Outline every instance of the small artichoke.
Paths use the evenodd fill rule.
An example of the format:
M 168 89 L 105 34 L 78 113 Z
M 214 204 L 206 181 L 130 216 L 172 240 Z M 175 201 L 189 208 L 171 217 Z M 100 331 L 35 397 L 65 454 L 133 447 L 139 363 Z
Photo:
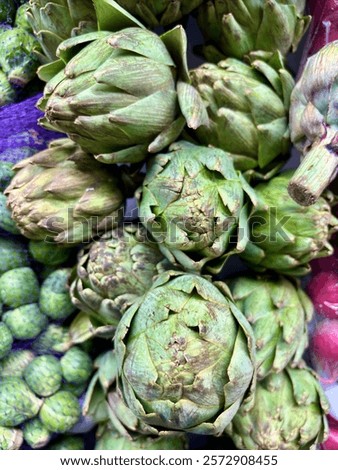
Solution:
M 50 431 L 45 428 L 45 427 L 39 419 L 40 418 L 35 418 L 26 422 L 23 427 L 23 437 L 27 444 L 34 449 L 38 449 L 45 446 L 49 441 L 51 439 L 51 435 Z
M 256 170 L 260 174 L 268 174 L 279 169 L 286 159 L 280 156 L 287 154 L 290 145 L 288 123 L 288 116 L 291 92 L 294 85 L 294 81 L 290 73 L 285 69 L 282 56 L 278 53 L 273 54 L 251 53 L 249 65 L 236 59 L 228 59 L 220 62 L 216 65 L 207 63 L 191 71 L 192 82 L 199 92 L 205 102 L 209 118 L 209 124 L 201 127 L 195 131 L 194 136 L 201 144 L 214 146 L 229 152 L 233 158 L 236 169 L 252 173 Z
M 23 340 L 34 339 L 44 330 L 48 323 L 47 317 L 40 312 L 38 305 L 33 303 L 34 304 L 27 304 L 12 310 L 8 310 L 5 314 L 4 312 L 2 319 L 11 331 L 12 334 L 15 339 Z
M 3 322 L 1 320 L 0 325 L 0 359 L 1 359 L 7 356 L 7 355 L 11 350 L 13 342 L 13 337 L 11 332 L 7 325 Z M 2 371 L 0 368 L 0 376 L 2 375 Z M 1 366 L 1 361 L 0 364 Z
M 260 271 L 270 269 L 283 274 L 301 276 L 307 274 L 310 270 L 309 262 L 314 259 L 329 256 L 333 251 L 333 247 L 328 243 L 331 233 L 338 230 L 338 222 L 331 212 L 330 204 L 322 197 L 314 205 L 307 207 L 300 206 L 292 200 L 287 191 L 287 187 L 293 173 L 292 171 L 286 171 L 267 182 L 262 183 L 255 187 L 258 203 L 250 217 L 251 233 L 251 240 L 246 246 L 246 250 L 239 255 L 255 270 Z
M 289 193 L 300 205 L 311 205 L 317 200 L 323 191 L 336 176 L 338 169 L 338 154 L 337 150 L 338 128 L 337 103 L 338 97 L 337 85 L 338 65 L 338 40 L 330 43 L 309 58 L 291 96 L 290 121 L 291 140 L 302 154 L 304 158 L 289 183 Z
M 11 212 L 10 211 L 7 207 L 7 197 L 3 194 L 0 191 L 0 229 L 4 230 L 12 234 L 19 234 L 20 232 L 11 216 Z
M 135 415 L 157 433 L 161 429 L 165 429 L 195 433 L 220 435 L 232 419 L 254 383 L 255 354 L 254 340 L 251 328 L 243 315 L 232 302 L 226 286 L 217 287 L 207 280 L 197 275 L 166 272 L 156 280 L 152 288 L 142 299 L 129 308 L 122 318 L 116 331 L 115 340 L 119 377 L 118 385 L 126 404 Z
M 23 422 L 36 416 L 37 415 L 42 404 L 42 401 L 34 395 L 22 379 L 14 377 L 5 377 L 0 379 L 0 426 L 16 426 L 23 423 Z
M 32 360 L 26 368 L 24 372 L 24 379 L 32 391 L 37 395 L 41 397 L 47 397 L 53 395 L 60 389 L 62 381 L 62 371 L 60 361 L 52 355 L 41 355 Z
M 30 0 L 27 12 L 27 16 L 35 35 L 39 42 L 43 51 L 39 58 L 43 62 L 50 62 L 56 59 L 56 51 L 59 44 L 64 40 L 72 36 L 76 36 L 89 31 L 96 30 L 96 16 L 94 6 L 92 0 Z
M 32 344 L 32 348 L 35 353 L 40 354 L 59 353 L 67 351 L 72 344 L 72 340 L 68 328 L 58 325 L 51 323 Z
M 44 92 L 44 96 L 39 102 L 39 106 L 45 113 L 45 117 L 39 122 L 45 127 L 66 133 L 86 151 L 92 153 L 96 158 L 104 163 L 138 162 L 143 160 L 148 156 L 148 152 L 155 153 L 163 149 L 177 139 L 186 124 L 193 129 L 207 123 L 207 115 L 200 96 L 190 82 L 186 61 L 187 41 L 183 28 L 179 26 L 161 36 L 140 27 L 130 27 L 113 34 L 102 31 L 97 39 L 90 43 L 74 56 L 58 74 L 47 83 Z M 64 42 L 65 55 L 72 55 Z M 87 38 L 80 38 L 82 43 Z
M 278 374 L 271 374 L 262 381 L 257 383 L 254 406 L 241 408 L 226 430 L 233 440 L 238 449 L 253 450 L 257 449 L 264 450 L 300 450 L 315 449 L 317 444 L 324 441 L 327 435 L 327 423 L 325 415 L 329 408 L 326 398 L 316 378 L 309 369 L 304 368 L 294 369 L 289 367 Z
M 0 107 L 4 106 L 11 103 L 15 101 L 16 96 L 16 92 L 15 91 L 11 85 L 5 73 L 0 69 Z
M 0 268 L 0 275 L 4 274 L 4 273 L 13 269 L 24 267 L 28 267 L 29 265 L 28 251 L 26 246 L 22 243 L 17 241 L 2 237 L 0 237 L 0 257 L 1 261 Z
M 0 278 L 0 296 L 4 304 L 9 307 L 14 308 L 33 303 L 38 301 L 39 295 L 39 285 L 37 277 L 34 271 L 28 267 L 22 267 L 6 271 Z
M 126 224 L 106 234 L 100 239 L 94 242 L 87 248 L 80 252 L 76 272 L 73 276 L 73 281 L 71 285 L 71 295 L 73 303 L 81 310 L 92 315 L 102 323 L 106 324 L 117 325 L 122 313 L 140 296 L 144 294 L 150 287 L 155 276 L 169 265 L 165 260 L 156 243 L 152 241 L 144 228 L 135 224 Z
M 39 417 L 44 426 L 51 432 L 64 433 L 71 430 L 71 429 L 78 421 L 81 415 L 81 410 L 77 398 L 70 392 L 64 391 L 60 391 L 45 399 L 40 411 Z
M 72 347 L 67 351 L 61 359 L 60 362 L 63 376 L 66 381 L 76 385 L 80 385 L 88 381 L 92 373 L 93 367 L 92 361 L 89 355 L 84 351 L 78 347 Z
M 79 146 L 68 139 L 59 139 L 51 143 L 49 148 L 17 164 L 14 168 L 17 172 L 6 190 L 8 197 L 8 204 L 12 212 L 12 216 L 23 235 L 30 239 L 53 241 L 66 244 L 76 244 L 90 240 L 94 236 L 108 229 L 117 224 L 124 201 L 124 197 L 118 181 L 119 173 L 117 166 L 110 174 L 106 167 L 97 162 L 89 155 L 81 150 Z
M 204 36 L 209 42 L 203 49 L 204 54 L 208 61 L 217 62 L 226 56 L 241 59 L 250 52 L 260 50 L 272 52 L 278 50 L 285 56 L 290 50 L 295 51 L 310 22 L 310 17 L 303 15 L 305 7 L 305 0 L 242 0 L 234 2 L 233 0 L 209 0 L 203 2 L 198 11 L 198 22 Z
M 78 436 L 65 436 L 63 437 L 58 439 L 50 444 L 47 448 L 47 450 L 84 450 L 84 443 L 83 438 L 82 438 Z
M 21 430 L 16 428 L 12 428 L 0 426 L 0 450 L 18 450 L 21 446 L 23 442 L 23 434 Z
M 271 373 L 278 373 L 289 364 L 297 365 L 300 361 L 304 351 L 308 344 L 307 331 L 307 323 L 311 320 L 313 313 L 313 306 L 309 298 L 301 288 L 284 277 L 274 277 L 263 276 L 259 277 L 238 277 L 228 282 L 235 303 L 252 326 L 256 342 L 257 376 L 259 381 Z
M 50 318 L 56 320 L 61 320 L 67 318 L 75 311 L 76 307 L 74 307 L 71 301 L 69 291 L 67 284 L 70 273 L 70 269 L 65 268 L 61 268 L 53 271 L 44 281 L 41 287 L 39 301 L 39 307 L 41 312 Z
M 200 271 L 206 264 L 206 269 L 216 272 L 220 270 L 226 259 L 234 248 L 230 248 L 230 241 L 237 241 L 236 251 L 242 251 L 246 245 L 247 223 L 245 200 L 245 192 L 254 201 L 254 193 L 239 172 L 235 171 L 232 160 L 228 154 L 217 148 L 197 146 L 183 141 L 172 145 L 168 153 L 156 155 L 149 163 L 140 198 L 139 207 L 140 220 L 159 244 L 160 251 L 173 263 L 177 262 L 188 270 Z
M 72 252 L 70 248 L 57 245 L 53 243 L 48 243 L 42 240 L 29 240 L 29 252 L 33 259 L 37 261 L 45 266 L 58 266 L 66 262 L 69 258 Z
M 0 377 L 17 377 L 22 378 L 24 371 L 30 362 L 34 359 L 35 355 L 31 350 L 25 349 L 21 349 L 19 350 L 13 350 L 5 357 L 0 361 Z
M 13 166 L 13 164 L 8 162 L 0 161 L 0 191 L 3 192 L 9 184 L 11 180 L 14 175 Z
M 140 18 L 143 23 L 153 28 L 154 28 L 160 25 L 165 26 L 176 22 L 180 20 L 202 4 L 204 0 L 116 0 L 122 7 L 137 17 Z

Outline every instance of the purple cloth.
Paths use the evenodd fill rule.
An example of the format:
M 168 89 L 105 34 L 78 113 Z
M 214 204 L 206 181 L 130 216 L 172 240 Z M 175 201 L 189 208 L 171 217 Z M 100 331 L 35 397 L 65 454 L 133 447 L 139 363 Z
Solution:
M 20 102 L 0 107 L 0 161 L 5 161 L 15 163 L 36 153 L 46 148 L 50 141 L 65 135 L 47 130 L 37 124 L 38 119 L 43 116 L 42 112 L 36 108 L 36 103 L 41 96 L 40 94 L 28 98 Z

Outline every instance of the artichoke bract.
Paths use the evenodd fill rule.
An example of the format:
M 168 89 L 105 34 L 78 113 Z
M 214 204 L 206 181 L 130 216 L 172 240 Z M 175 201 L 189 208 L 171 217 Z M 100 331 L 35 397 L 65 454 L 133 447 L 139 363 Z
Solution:
M 236 413 L 243 400 L 250 400 L 250 389 L 254 384 L 255 352 L 254 339 L 250 325 L 230 299 L 231 293 L 224 287 L 217 287 L 207 280 L 197 275 L 166 272 L 155 281 L 152 288 L 142 299 L 129 308 L 120 321 L 115 337 L 115 348 L 117 356 L 119 377 L 118 386 L 127 405 L 134 414 L 157 433 L 164 428 L 171 430 L 205 434 L 220 435 Z
M 242 58 L 250 52 L 260 50 L 272 52 L 278 50 L 285 56 L 290 50 L 295 51 L 310 22 L 310 17 L 303 15 L 305 7 L 305 0 L 250 0 L 233 2 L 233 0 L 209 0 L 202 3 L 198 10 L 198 22 L 204 36 L 209 42 L 203 49 L 204 54 L 208 61 L 217 62 L 226 56 L 231 57 Z
M 22 234 L 28 238 L 66 244 L 76 244 L 90 240 L 95 236 L 111 228 L 118 223 L 124 202 L 124 198 L 119 180 L 119 171 L 117 167 L 110 171 L 86 153 L 76 144 L 69 139 L 59 139 L 51 142 L 49 148 L 17 164 L 14 168 L 17 172 L 6 190 L 8 205 L 12 212 L 12 216 Z
M 135 16 L 140 18 L 143 23 L 153 28 L 160 25 L 165 26 L 176 22 L 182 19 L 186 15 L 187 15 L 199 6 L 205 0 L 128 0 L 116 0 L 120 5 Z
M 306 207 L 298 205 L 289 195 L 287 190 L 288 184 L 294 171 L 287 171 L 273 178 L 268 182 L 260 183 L 255 189 L 258 202 L 250 218 L 250 240 L 245 249 L 240 255 L 249 265 L 253 270 L 262 271 L 269 269 L 283 274 L 301 276 L 310 272 L 309 262 L 314 259 L 328 256 L 333 253 L 333 248 L 329 242 L 331 234 L 338 230 L 338 222 L 332 213 L 329 201 L 321 197 L 314 205 Z
M 236 169 L 251 173 L 255 170 L 263 174 L 278 170 L 285 161 L 284 155 L 289 151 L 290 142 L 288 124 L 288 116 L 291 92 L 295 83 L 291 75 L 285 68 L 280 53 L 266 54 L 257 52 L 250 54 L 250 65 L 235 59 L 228 59 L 215 64 L 204 64 L 190 72 L 193 85 L 197 88 L 205 103 L 209 117 L 208 125 L 202 126 L 194 132 L 193 136 L 203 145 L 210 145 L 223 149 L 232 155 Z
M 256 343 L 257 375 L 258 381 L 271 373 L 278 373 L 289 364 L 297 365 L 300 361 L 304 351 L 308 344 L 307 329 L 307 323 L 311 320 L 313 313 L 313 306 L 310 300 L 302 289 L 284 277 L 276 277 L 262 276 L 258 277 L 238 277 L 228 282 L 235 303 L 252 326 Z
M 238 449 L 252 450 L 256 449 L 265 450 L 300 450 L 315 449 L 317 444 L 324 441 L 327 436 L 327 423 L 325 415 L 329 408 L 328 403 L 317 379 L 309 369 L 305 368 L 294 369 L 289 367 L 278 374 L 271 374 L 263 380 L 257 383 L 254 406 L 248 407 L 243 406 L 230 424 L 226 431 L 232 438 Z
M 117 432 L 108 428 L 103 433 L 97 437 L 96 441 L 95 450 L 183 450 L 187 449 L 187 439 L 184 435 L 162 436 L 157 437 L 141 435 L 137 435 L 133 438 L 122 436 Z
M 45 113 L 45 117 L 39 121 L 43 126 L 66 133 L 86 151 L 91 153 L 103 163 L 134 162 L 145 160 L 149 152 L 156 153 L 175 141 L 185 126 L 195 129 L 208 121 L 204 105 L 198 93 L 190 83 L 187 65 L 187 40 L 183 28 L 179 26 L 161 36 L 140 27 L 130 27 L 113 34 L 102 31 L 97 39 L 87 45 L 71 59 L 61 71 L 46 84 L 44 96 L 39 102 L 39 106 Z M 71 55 L 64 42 L 65 56 Z M 82 44 L 88 35 L 80 38 Z M 89 34 L 89 39 L 97 36 Z
M 103 323 L 117 326 L 119 320 L 124 311 L 139 297 L 143 295 L 150 287 L 154 277 L 169 266 L 155 242 L 151 240 L 148 233 L 143 227 L 136 224 L 125 224 L 102 237 L 80 252 L 77 268 L 72 278 L 71 295 L 73 303 L 81 310 L 90 314 Z
M 172 145 L 168 153 L 159 154 L 149 161 L 146 175 L 140 195 L 139 212 L 140 220 L 159 244 L 160 251 L 173 263 L 178 262 L 187 270 L 199 271 L 205 267 L 214 272 L 219 271 L 229 255 L 233 252 L 243 250 L 247 241 L 247 219 L 246 194 L 249 200 L 255 201 L 254 193 L 239 172 L 235 171 L 230 155 L 219 149 L 198 146 L 183 141 Z
M 303 155 L 303 160 L 289 183 L 289 194 L 301 205 L 311 205 L 317 200 L 323 191 L 336 176 L 338 169 L 338 156 L 336 143 L 338 138 L 338 118 L 336 108 L 338 97 L 337 87 L 338 63 L 338 39 L 322 48 L 319 52 L 309 58 L 291 96 L 290 121 L 291 138 L 296 147 Z
M 89 31 L 97 29 L 95 9 L 92 0 L 30 0 L 27 12 L 27 16 L 35 35 L 39 42 L 43 52 L 39 57 L 42 63 L 50 62 L 56 59 L 56 52 L 57 48 L 62 41 L 72 36 L 76 36 Z

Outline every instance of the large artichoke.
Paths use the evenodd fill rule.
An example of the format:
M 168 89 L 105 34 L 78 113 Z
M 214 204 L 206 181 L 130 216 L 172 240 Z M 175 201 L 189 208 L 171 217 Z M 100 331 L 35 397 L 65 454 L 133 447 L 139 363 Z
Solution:
M 33 29 L 34 33 L 40 44 L 43 52 L 40 56 L 41 62 L 49 62 L 57 59 L 56 52 L 57 48 L 62 41 L 72 36 L 76 36 L 89 31 L 97 29 L 95 9 L 92 0 L 30 0 L 27 15 L 29 21 Z
M 73 276 L 73 281 L 71 285 L 71 294 L 73 303 L 81 310 L 88 313 L 104 324 L 117 325 L 122 313 L 139 297 L 143 295 L 151 286 L 154 276 L 158 274 L 168 265 L 155 242 L 150 239 L 145 229 L 141 226 L 125 224 L 105 235 L 80 252 L 76 272 Z
M 94 35 L 90 34 L 78 38 L 81 44 L 94 37 L 99 37 L 87 45 L 67 63 L 64 69 L 48 82 L 45 88 L 44 97 L 40 102 L 40 108 L 45 111 L 45 117 L 40 123 L 45 126 L 66 133 L 85 150 L 94 154 L 97 159 L 105 163 L 142 161 L 149 152 L 154 153 L 163 149 L 177 138 L 186 124 L 194 129 L 207 122 L 207 115 L 200 96 L 190 83 L 186 60 L 187 41 L 183 28 L 179 26 L 159 37 L 154 33 L 139 27 L 130 27 L 113 34 L 102 31 Z M 74 53 L 74 41 L 63 43 L 66 57 Z
M 284 55 L 291 50 L 295 51 L 310 21 L 310 16 L 303 16 L 305 5 L 305 0 L 242 0 L 238 1 L 228 0 L 209 0 L 202 3 L 198 11 L 198 22 L 204 36 L 210 43 L 204 47 L 204 54 L 209 62 L 217 62 L 226 56 L 231 57 L 242 58 L 250 52 L 260 50 L 272 52 L 278 50 Z
M 271 374 L 262 381 L 257 383 L 255 394 L 255 402 L 253 407 L 242 406 L 237 414 L 226 430 L 232 438 L 238 449 L 252 450 L 256 449 L 267 450 L 298 450 L 315 449 L 317 444 L 324 441 L 327 435 L 327 423 L 325 415 L 328 411 L 328 403 L 318 381 L 309 369 L 304 368 L 294 369 L 289 367 L 279 374 Z
M 95 236 L 111 228 L 118 223 L 120 217 L 124 199 L 120 186 L 118 168 L 109 171 L 69 139 L 59 139 L 51 143 L 49 148 L 29 158 L 22 161 L 15 166 L 17 173 L 6 190 L 8 197 L 8 204 L 12 212 L 12 216 L 21 232 L 27 237 L 32 239 L 53 241 L 66 244 L 75 244 L 91 240 Z
M 204 64 L 191 71 L 192 82 L 199 92 L 206 104 L 209 117 L 209 125 L 201 126 L 194 134 L 200 143 L 217 147 L 229 152 L 234 160 L 236 170 L 253 172 L 256 168 L 260 173 L 268 173 L 273 169 L 278 169 L 283 163 L 286 157 L 280 157 L 288 152 L 289 144 L 288 116 L 291 92 L 294 85 L 293 78 L 285 68 L 280 53 L 272 54 L 250 54 L 250 66 L 236 59 L 229 59 L 222 61 L 217 65 L 213 64 Z
M 140 18 L 144 24 L 154 27 L 161 25 L 165 26 L 178 21 L 182 19 L 182 17 L 188 14 L 204 2 L 204 0 L 116 0 L 120 5 L 135 16 Z
M 260 277 L 239 277 L 232 280 L 228 283 L 237 306 L 243 313 L 253 328 L 256 342 L 257 360 L 257 376 L 259 380 L 271 373 L 277 373 L 284 369 L 289 363 L 298 364 L 308 343 L 307 332 L 307 323 L 311 320 L 313 312 L 313 306 L 310 300 L 302 289 L 284 277 L 272 277 L 262 276 Z
M 262 183 L 255 187 L 258 203 L 250 218 L 251 234 L 251 239 L 246 248 L 240 255 L 255 270 L 262 271 L 270 269 L 283 274 L 304 275 L 310 271 L 309 262 L 314 259 L 328 256 L 334 251 L 329 242 L 331 233 L 338 230 L 338 221 L 332 214 L 329 202 L 322 197 L 312 206 L 304 207 L 297 204 L 288 194 L 287 187 L 293 173 L 292 171 L 286 171 L 267 182 Z
M 172 262 L 176 261 L 189 270 L 199 271 L 206 265 L 209 270 L 218 271 L 232 250 L 239 251 L 244 249 L 247 239 L 245 192 L 254 200 L 254 193 L 240 174 L 235 171 L 230 155 L 219 149 L 197 146 L 183 141 L 172 145 L 168 153 L 156 155 L 149 163 L 142 190 L 139 206 L 140 221 L 145 225 L 159 245 L 160 250 Z M 235 246 L 230 247 L 231 241 L 236 241 Z
M 157 433 L 163 428 L 196 433 L 220 435 L 236 413 L 245 396 L 254 382 L 255 355 L 254 341 L 251 328 L 243 315 L 231 301 L 226 287 L 217 287 L 207 280 L 197 275 L 167 272 L 160 276 L 142 300 L 133 304 L 122 317 L 115 335 L 115 346 L 120 377 L 118 384 L 127 405 L 133 413 Z
M 289 184 L 290 195 L 301 205 L 312 205 L 318 198 L 322 192 L 335 177 L 338 170 L 338 154 L 337 150 L 338 128 L 337 102 L 338 98 L 337 84 L 338 68 L 338 39 L 324 47 L 314 55 L 309 58 L 291 96 L 290 121 L 291 138 L 296 147 L 302 152 L 304 158 Z

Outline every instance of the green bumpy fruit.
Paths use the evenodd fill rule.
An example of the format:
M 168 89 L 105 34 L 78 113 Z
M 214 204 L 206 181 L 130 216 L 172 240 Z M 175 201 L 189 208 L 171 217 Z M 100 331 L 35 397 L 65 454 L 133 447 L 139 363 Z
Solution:
M 0 238 L 0 257 L 1 261 L 0 268 L 0 275 L 8 271 L 18 268 L 25 267 L 29 266 L 29 260 L 27 250 L 25 245 L 19 242 L 5 238 Z
M 40 419 L 47 429 L 53 432 L 64 433 L 70 430 L 78 421 L 81 415 L 81 409 L 77 399 L 72 393 L 65 391 L 60 391 L 55 394 L 47 398 L 41 408 L 40 413 Z
M 33 360 L 35 356 L 33 352 L 29 350 L 15 350 L 17 351 L 12 351 L 4 358 L 0 362 L 0 377 L 7 377 L 5 376 L 14 377 L 23 377 L 24 370 L 25 370 L 29 363 Z
M 21 340 L 33 339 L 39 335 L 49 323 L 47 317 L 40 312 L 37 304 L 28 304 L 15 309 L 7 311 L 3 316 L 3 320 L 11 331 L 14 338 Z
M 59 360 L 50 355 L 43 355 L 34 359 L 27 367 L 24 373 L 24 377 L 31 390 L 36 394 L 42 397 L 47 397 L 54 394 L 60 389 L 62 381 L 62 372 Z
M 38 418 L 33 418 L 35 419 L 29 421 L 24 424 L 23 431 L 23 436 L 28 445 L 34 449 L 38 449 L 45 446 L 49 441 L 51 437 L 51 433 L 44 426 Z
M 12 308 L 16 308 L 27 304 L 31 304 L 37 302 L 39 297 L 39 284 L 36 275 L 32 269 L 28 267 L 23 267 L 21 268 L 13 269 L 3 274 L 0 278 L 0 295 L 5 305 Z
M 42 240 L 29 240 L 29 251 L 32 257 L 37 261 L 42 264 L 46 266 L 57 266 L 62 264 L 66 262 L 71 254 L 71 250 L 69 248 L 56 245 L 55 243 L 48 243 Z
M 70 273 L 70 269 L 64 268 L 53 271 L 44 281 L 41 287 L 40 293 L 39 306 L 42 313 L 43 313 L 53 320 L 60 320 L 66 318 L 72 314 L 77 309 L 72 304 L 67 283 Z
M 67 351 L 60 361 L 62 369 L 63 376 L 67 382 L 75 384 L 80 384 L 85 382 L 89 379 L 93 369 L 92 361 L 89 355 L 78 347 L 73 347 Z

